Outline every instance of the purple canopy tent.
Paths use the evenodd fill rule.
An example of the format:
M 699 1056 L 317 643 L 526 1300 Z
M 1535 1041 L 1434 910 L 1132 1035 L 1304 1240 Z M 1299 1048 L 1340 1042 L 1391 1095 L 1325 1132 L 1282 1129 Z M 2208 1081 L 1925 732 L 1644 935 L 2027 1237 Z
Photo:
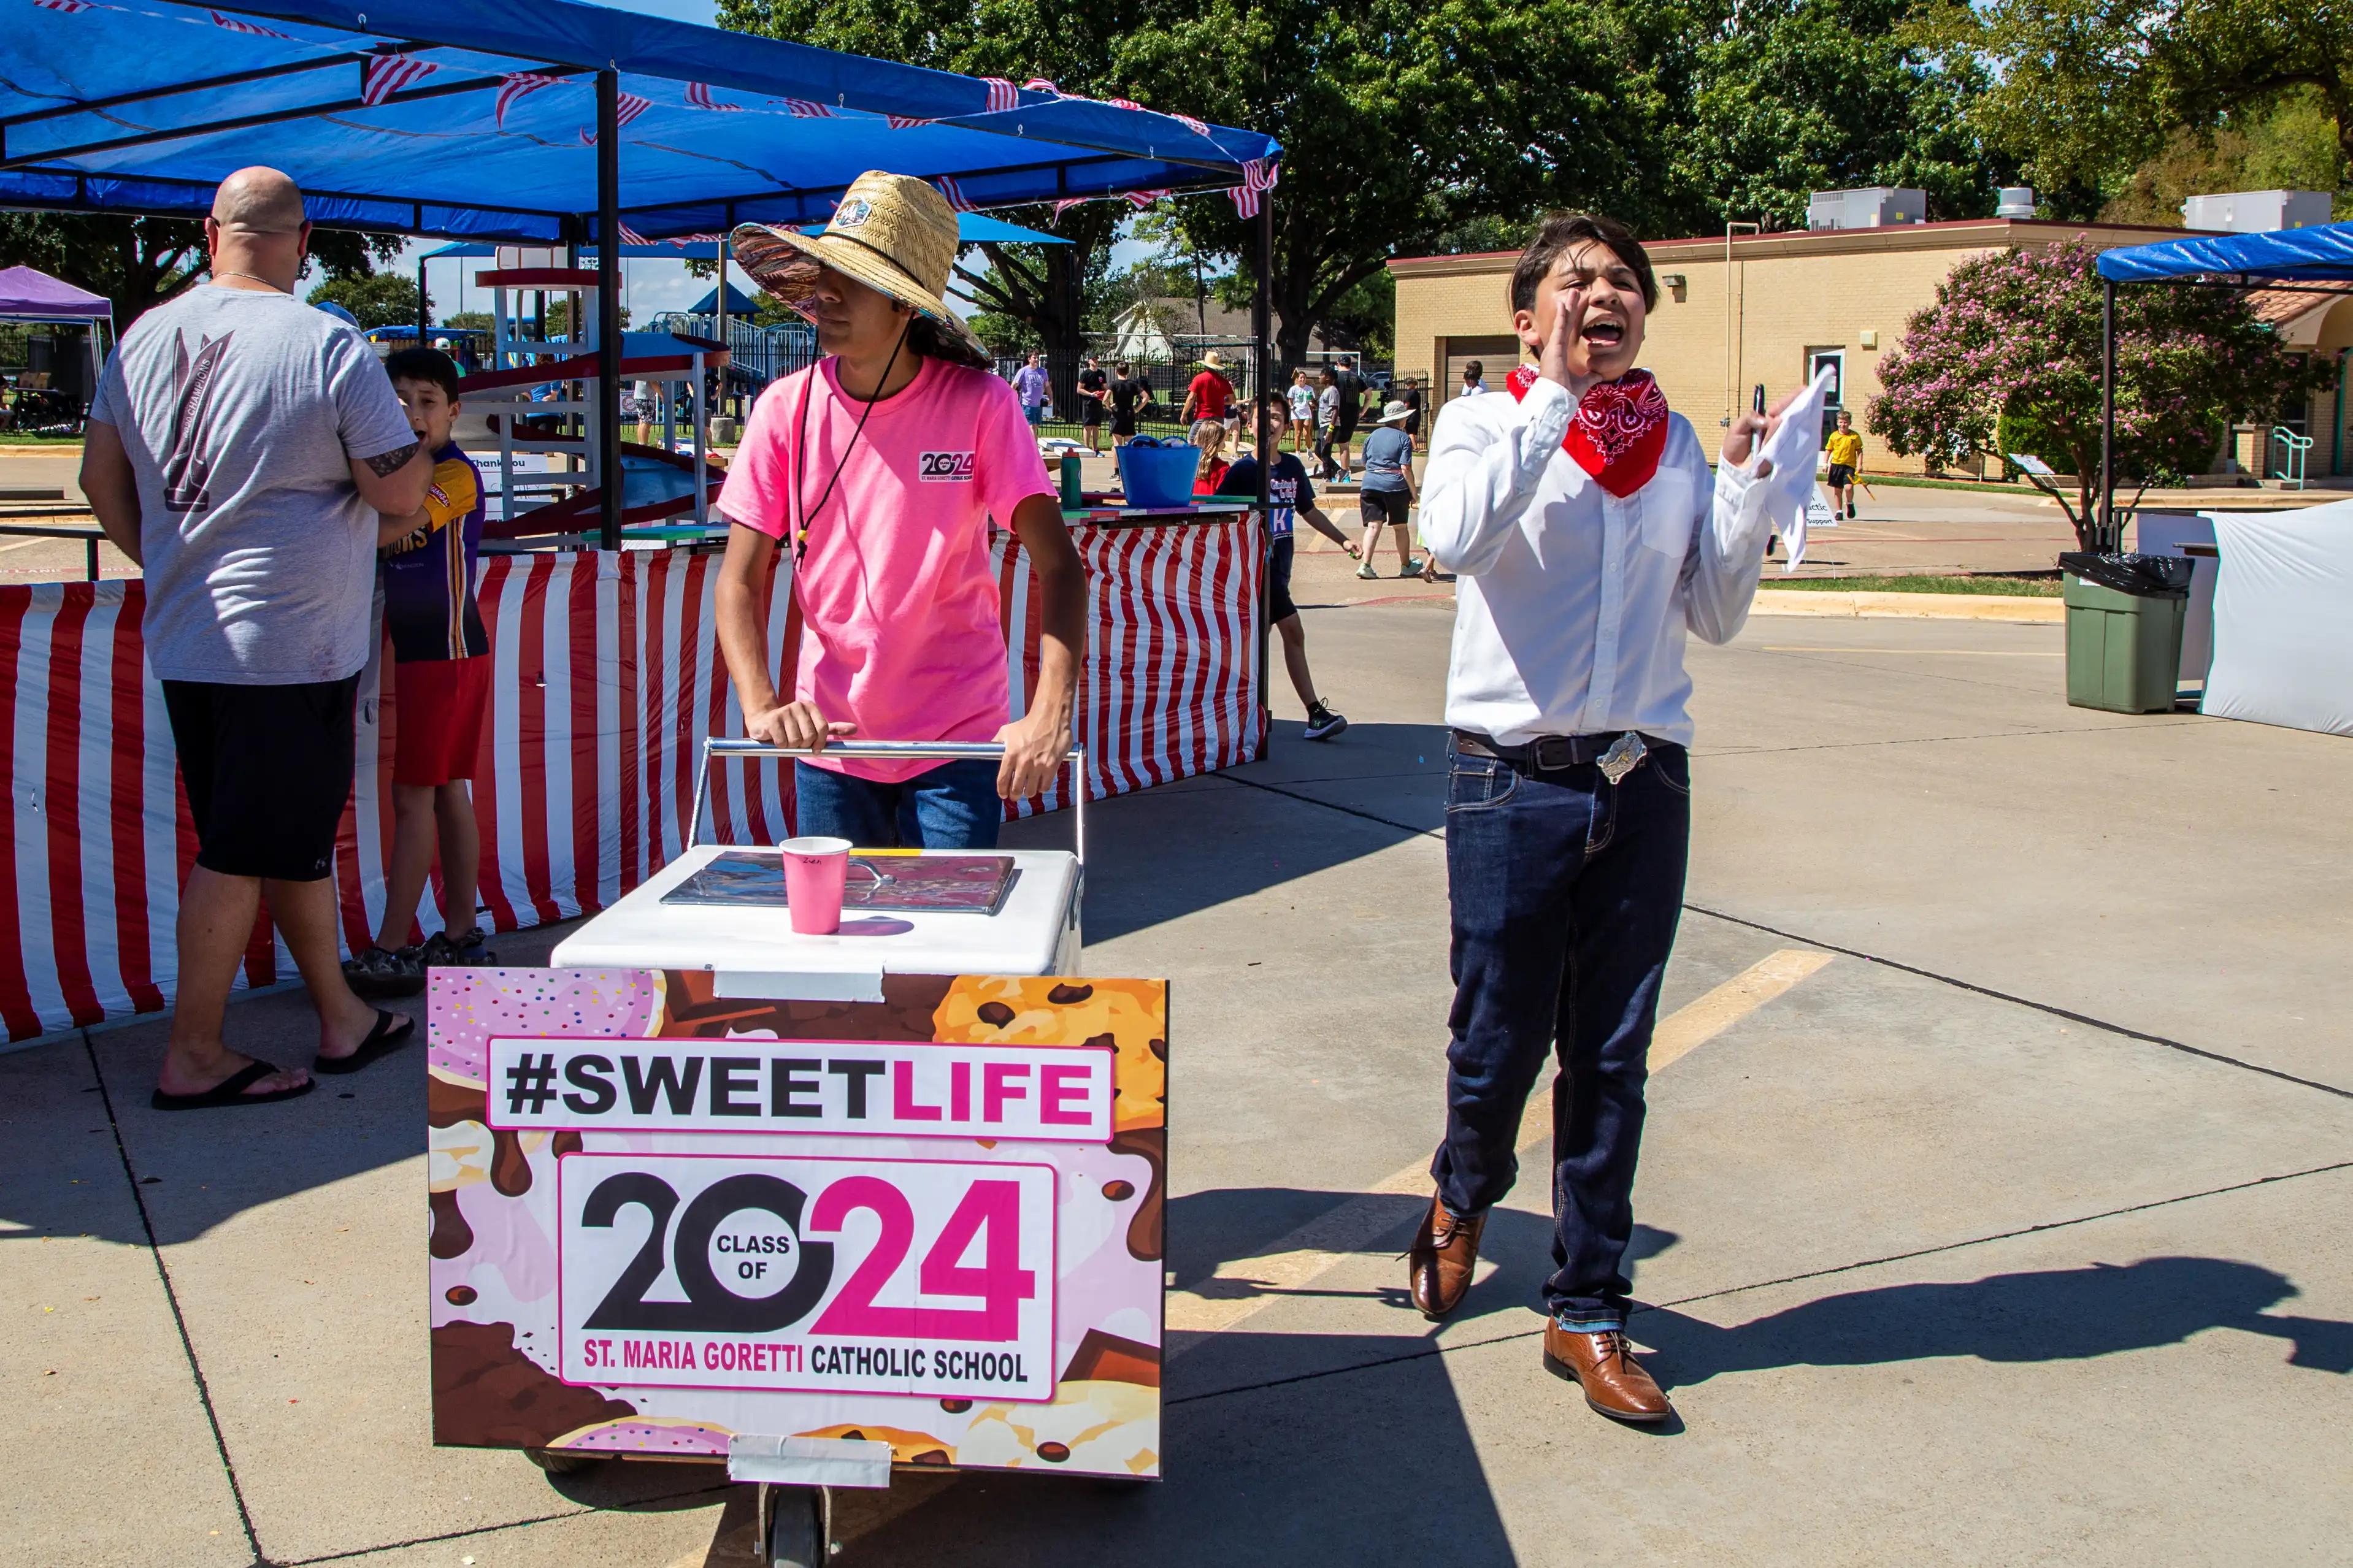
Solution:
M 0 269 L 0 321 L 88 323 L 91 374 L 90 385 L 94 393 L 103 364 L 100 323 L 111 331 L 111 300 L 25 265 Z

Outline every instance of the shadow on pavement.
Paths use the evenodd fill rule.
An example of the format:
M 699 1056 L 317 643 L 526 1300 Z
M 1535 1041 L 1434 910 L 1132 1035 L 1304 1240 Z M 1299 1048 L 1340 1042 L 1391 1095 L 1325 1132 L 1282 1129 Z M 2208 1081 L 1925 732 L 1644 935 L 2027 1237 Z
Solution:
M 2159 1257 L 2133 1263 L 1997 1275 L 1969 1282 L 1907 1284 L 1827 1297 L 1727 1329 L 1664 1308 L 1642 1311 L 1635 1325 L 1636 1337 L 1658 1352 L 1651 1363 L 1669 1387 L 1694 1384 L 1721 1373 L 1794 1366 L 1852 1366 L 1943 1357 L 1972 1356 L 1995 1363 L 2075 1360 L 2175 1344 L 2208 1329 L 2233 1329 L 2291 1342 L 2290 1365 L 2340 1373 L 2353 1373 L 2353 1322 L 2271 1314 L 2266 1310 L 2298 1294 L 2294 1283 L 2274 1270 L 2239 1261 L 2197 1257 Z
M 1366 806 L 1333 795 L 1334 782 L 1443 803 L 1444 732 L 1433 726 L 1366 724 L 1323 744 L 1303 742 L 1291 725 L 1269 760 L 1236 772 L 1271 789 L 1213 776 L 1092 805 L 1083 932 L 1089 942 L 1112 940 L 1349 863 L 1419 836 L 1409 828 L 1323 809 L 1321 802 Z M 1068 847 L 1069 821 L 1059 815 L 1008 825 L 1003 842 L 1007 847 Z
M 883 1499 L 844 1495 L 845 1568 L 860 1563 L 1058 1564 L 1200 1564 L 1220 1563 L 1300 1564 L 1446 1563 L 1451 1568 L 1502 1568 L 1516 1563 L 1442 1358 L 1430 1354 L 1385 1368 L 1379 1376 L 1329 1378 L 1170 1405 L 1164 1414 L 1166 1478 L 1160 1484 L 1128 1484 L 1039 1474 L 963 1475 L 918 1504 L 870 1525 Z M 1321 1359 L 1335 1347 L 1356 1363 L 1390 1361 L 1419 1342 L 1413 1336 L 1259 1336 Z

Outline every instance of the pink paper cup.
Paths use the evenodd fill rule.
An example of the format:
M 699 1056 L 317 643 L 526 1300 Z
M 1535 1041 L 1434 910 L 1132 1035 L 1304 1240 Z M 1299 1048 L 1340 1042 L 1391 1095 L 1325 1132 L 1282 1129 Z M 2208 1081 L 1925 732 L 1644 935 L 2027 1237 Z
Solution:
M 828 837 L 803 837 L 783 840 L 780 846 L 791 930 L 800 934 L 830 934 L 839 931 L 851 845 L 848 839 Z

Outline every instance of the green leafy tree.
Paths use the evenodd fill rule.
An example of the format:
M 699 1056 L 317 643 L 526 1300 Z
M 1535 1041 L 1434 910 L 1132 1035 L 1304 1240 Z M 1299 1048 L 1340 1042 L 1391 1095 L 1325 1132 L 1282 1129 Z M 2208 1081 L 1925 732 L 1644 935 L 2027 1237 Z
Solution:
M 965 74 L 1054 80 L 1065 90 L 1097 98 L 1134 97 L 1134 84 L 1117 75 L 1114 43 L 1124 26 L 1143 25 L 1151 13 L 1137 0 L 1106 0 L 1090 6 L 1069 0 L 720 0 L 717 21 L 724 27 Z M 1120 204 L 1088 203 L 1055 217 L 1049 207 L 1012 207 L 997 215 L 1072 241 L 1061 246 L 983 245 L 983 267 L 959 266 L 957 277 L 983 312 L 1019 321 L 1061 363 L 1073 363 L 1084 328 L 1090 284 L 1107 264 L 1107 249 L 1127 209 Z M 889 163 L 888 141 L 877 148 L 877 163 Z
M 2103 221 L 2178 226 L 2185 200 L 2191 195 L 2220 191 L 2288 189 L 2337 192 L 2337 216 L 2350 216 L 2343 192 L 2343 163 L 2334 122 L 2318 94 L 2306 88 L 2263 110 L 2233 112 L 2221 124 L 2203 131 L 2177 127 L 2163 151 L 2142 163 L 2106 200 L 2098 215 Z
M 307 300 L 313 304 L 331 302 L 340 304 L 355 317 L 363 330 L 415 323 L 420 319 L 417 286 L 413 278 L 396 273 L 372 273 L 328 279 L 311 290 Z
M 1983 68 L 1965 58 L 1941 63 L 1900 29 L 1909 0 L 1750 0 L 1697 48 L 1693 113 L 1678 130 L 1678 174 L 1723 217 L 1761 221 L 1767 229 L 1803 228 L 1810 191 L 1881 185 L 1926 189 L 1932 219 L 1979 216 L 1991 213 L 1998 174 L 1971 131 L 1966 110 L 1986 86 Z
M 1989 88 L 1972 105 L 1972 118 L 1989 142 L 2013 154 L 2037 186 L 2112 195 L 2184 130 L 2200 135 L 2248 125 L 2282 103 L 2309 93 L 2333 127 L 2340 167 L 2353 161 L 2353 19 L 2343 0 L 1984 0 L 1975 5 L 1950 0 L 1916 24 L 1915 37 L 1957 60 L 1986 63 L 1991 72 Z
M 0 214 L 0 266 L 27 265 L 109 299 L 117 331 L 125 330 L 141 313 L 172 298 L 204 276 L 207 264 L 201 222 L 168 218 L 24 212 Z M 364 276 L 399 253 L 403 240 L 397 236 L 314 228 L 312 236 L 311 270 L 332 279 Z
M 1482 216 L 1567 205 L 1608 210 L 1651 232 L 1681 230 L 1690 214 L 1661 154 L 1671 95 L 1676 90 L 1675 44 L 1690 19 L 1677 5 L 1638 7 L 1597 0 L 1205 0 L 1158 14 L 1118 40 L 1118 58 L 1144 102 L 1272 133 L 1287 149 L 1275 201 L 1271 293 L 1282 360 L 1301 362 L 1312 339 L 1393 256 L 1430 251 L 1442 237 Z M 1245 287 L 1255 283 L 1255 220 L 1243 220 L 1223 195 L 1183 199 L 1182 223 L 1202 249 L 1236 258 Z
M 1932 305 L 1912 317 L 1901 345 L 1879 363 L 1883 391 L 1869 406 L 1868 425 L 1895 452 L 1952 463 L 1998 455 L 2000 435 L 2031 432 L 2044 447 L 2031 454 L 2076 479 L 2073 500 L 2054 489 L 2084 549 L 2116 548 L 2093 514 L 2101 452 L 2102 288 L 2094 268 L 2098 250 L 2081 238 L 2061 246 L 1993 253 L 1967 261 L 1949 274 Z M 2143 285 L 2121 287 L 2116 293 L 2116 474 L 2124 485 L 2205 469 L 2227 422 L 2248 415 L 2267 418 L 2288 399 L 2327 384 L 2334 365 L 2310 363 L 2286 352 L 2236 290 Z

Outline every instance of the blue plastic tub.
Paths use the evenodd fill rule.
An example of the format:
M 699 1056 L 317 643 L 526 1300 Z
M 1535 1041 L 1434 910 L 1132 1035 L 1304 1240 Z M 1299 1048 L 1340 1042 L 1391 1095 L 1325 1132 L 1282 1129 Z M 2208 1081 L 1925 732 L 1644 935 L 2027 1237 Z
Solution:
M 1193 505 L 1193 489 L 1202 455 L 1200 448 L 1187 441 L 1141 437 L 1117 448 L 1116 460 L 1128 507 L 1168 510 Z

